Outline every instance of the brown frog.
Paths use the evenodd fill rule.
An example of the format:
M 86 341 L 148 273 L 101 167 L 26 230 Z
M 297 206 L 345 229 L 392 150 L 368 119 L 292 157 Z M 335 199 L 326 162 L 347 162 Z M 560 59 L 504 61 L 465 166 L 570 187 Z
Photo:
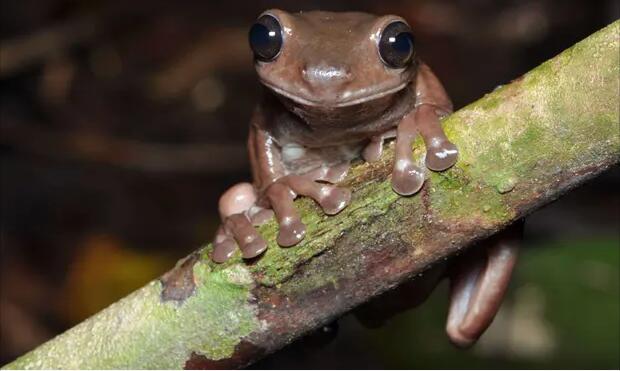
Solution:
M 417 56 L 413 33 L 406 21 L 398 16 L 379 16 L 356 12 L 338 13 L 315 11 L 292 14 L 279 10 L 269 10 L 260 15 L 250 30 L 249 38 L 259 79 L 264 87 L 264 94 L 251 119 L 248 146 L 253 174 L 253 184 L 241 183 L 228 190 L 220 199 L 219 209 L 223 222 L 215 237 L 212 260 L 223 263 L 239 248 L 243 258 L 255 258 L 268 247 L 255 228 L 275 214 L 279 227 L 277 242 L 282 247 L 292 247 L 305 237 L 305 227 L 292 202 L 299 196 L 307 196 L 316 201 L 327 215 L 338 214 L 350 201 L 350 190 L 335 185 L 346 176 L 351 160 L 360 157 L 367 161 L 379 160 L 385 139 L 395 138 L 395 156 L 391 181 L 394 191 L 402 195 L 413 195 L 423 186 L 425 171 L 412 159 L 412 144 L 419 134 L 426 146 L 425 166 L 432 171 L 443 171 L 455 165 L 459 152 L 443 132 L 439 119 L 452 112 L 452 104 L 438 78 Z M 455 278 L 453 302 L 448 329 L 451 339 L 462 345 L 472 343 L 486 327 L 463 335 L 458 326 L 472 316 L 477 326 L 492 319 L 504 293 L 492 282 L 507 281 L 511 270 L 503 264 L 499 273 L 475 264 L 470 271 L 462 270 Z M 491 248 L 488 263 L 496 261 Z

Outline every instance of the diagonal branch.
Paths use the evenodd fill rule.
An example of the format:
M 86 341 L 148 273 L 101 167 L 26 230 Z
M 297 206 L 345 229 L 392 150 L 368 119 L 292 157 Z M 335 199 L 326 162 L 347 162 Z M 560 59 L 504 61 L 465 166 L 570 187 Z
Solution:
M 462 152 L 460 160 L 454 168 L 442 173 L 429 173 L 427 183 L 419 195 L 406 198 L 397 196 L 390 188 L 391 149 L 378 163 L 356 165 L 346 181 L 354 190 L 353 202 L 339 216 L 325 217 L 311 201 L 303 199 L 298 202 L 308 228 L 307 238 L 298 246 L 285 250 L 274 245 L 275 222 L 264 226 L 260 231 L 273 244 L 262 259 L 244 263 L 238 256 L 225 265 L 216 265 L 207 260 L 208 246 L 189 256 L 168 273 L 68 331 L 6 366 L 10 368 L 134 368 L 237 367 L 246 365 L 266 354 L 275 351 L 306 332 L 327 322 L 442 260 L 475 241 L 488 236 L 619 162 L 620 158 L 619 104 L 619 42 L 620 20 L 612 24 L 518 79 L 457 112 L 444 121 L 446 131 Z M 413 151 L 419 160 L 423 153 L 420 142 Z

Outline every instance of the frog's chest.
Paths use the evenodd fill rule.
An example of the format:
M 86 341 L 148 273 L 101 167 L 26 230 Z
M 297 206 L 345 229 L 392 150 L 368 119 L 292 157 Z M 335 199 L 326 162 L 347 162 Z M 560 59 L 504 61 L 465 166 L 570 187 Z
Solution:
M 362 140 L 356 142 L 346 143 L 333 146 L 317 147 L 306 147 L 297 143 L 290 142 L 282 146 L 281 151 L 282 157 L 282 161 L 286 170 L 287 174 L 303 174 L 322 167 L 331 167 L 345 163 L 348 163 L 354 159 L 359 158 L 362 150 L 369 140 Z

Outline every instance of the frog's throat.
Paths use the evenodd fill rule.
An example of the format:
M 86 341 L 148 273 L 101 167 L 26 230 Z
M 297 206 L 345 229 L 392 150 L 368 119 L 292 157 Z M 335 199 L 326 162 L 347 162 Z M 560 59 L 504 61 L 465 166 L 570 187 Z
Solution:
M 266 81 L 261 79 L 261 83 L 277 94 L 287 98 L 299 104 L 314 107 L 337 108 L 351 106 L 364 103 L 382 98 L 398 92 L 406 87 L 411 82 L 404 82 L 394 87 L 369 95 L 350 100 L 345 100 L 332 102 L 316 101 L 310 100 L 282 89 Z

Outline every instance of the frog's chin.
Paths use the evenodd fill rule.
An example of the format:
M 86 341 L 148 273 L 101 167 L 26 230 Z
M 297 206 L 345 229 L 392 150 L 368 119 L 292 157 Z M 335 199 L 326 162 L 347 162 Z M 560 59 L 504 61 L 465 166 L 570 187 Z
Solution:
M 275 93 L 289 99 L 298 104 L 312 107 L 335 108 L 347 107 L 364 103 L 380 99 L 396 93 L 405 88 L 409 84 L 406 82 L 399 85 L 366 95 L 361 96 L 354 94 L 352 99 L 326 100 L 314 100 L 303 97 L 285 90 L 266 81 L 263 80 L 260 82 Z

